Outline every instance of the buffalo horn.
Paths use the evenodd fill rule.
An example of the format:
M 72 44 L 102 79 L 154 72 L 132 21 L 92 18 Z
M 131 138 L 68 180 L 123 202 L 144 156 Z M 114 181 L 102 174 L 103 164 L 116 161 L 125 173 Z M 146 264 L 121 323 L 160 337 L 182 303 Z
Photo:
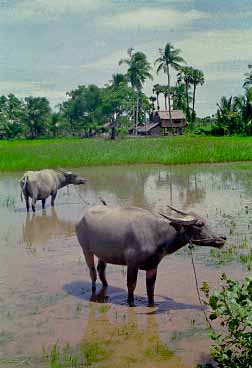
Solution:
M 159 213 L 161 216 L 169 220 L 175 224 L 189 226 L 189 225 L 193 225 L 197 223 L 197 219 L 192 216 L 190 216 L 188 215 L 183 218 L 178 218 L 172 217 L 162 213 Z
M 184 216 L 185 216 L 189 215 L 187 213 L 177 209 L 169 205 L 167 205 L 167 207 L 176 212 Z

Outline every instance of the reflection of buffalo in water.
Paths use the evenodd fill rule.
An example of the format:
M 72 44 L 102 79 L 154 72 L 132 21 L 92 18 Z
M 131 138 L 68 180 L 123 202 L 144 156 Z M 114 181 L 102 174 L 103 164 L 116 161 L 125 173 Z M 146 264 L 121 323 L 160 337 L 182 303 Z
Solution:
M 25 222 L 23 226 L 23 238 L 24 242 L 31 244 L 45 244 L 49 239 L 66 238 L 71 237 L 74 233 L 74 223 L 69 222 L 58 217 L 57 213 L 52 206 L 48 214 L 44 209 L 41 215 L 33 214 L 31 217 L 30 213 L 27 213 Z
M 144 367 L 148 368 L 152 367 L 161 368 L 176 367 L 174 366 L 184 367 L 180 358 L 176 357 L 166 344 L 162 340 L 159 333 L 159 328 L 155 314 L 138 314 L 133 310 L 125 309 L 113 311 L 109 305 L 103 305 L 95 303 L 90 303 L 88 319 L 81 344 L 85 350 L 85 346 L 92 346 L 99 347 L 103 361 L 103 367 L 109 367 L 113 366 L 120 367 Z

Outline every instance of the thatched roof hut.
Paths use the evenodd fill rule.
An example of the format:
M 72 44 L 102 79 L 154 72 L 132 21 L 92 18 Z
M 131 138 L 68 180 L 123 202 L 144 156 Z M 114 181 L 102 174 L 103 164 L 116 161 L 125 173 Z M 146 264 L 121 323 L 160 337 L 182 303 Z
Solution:
M 151 115 L 150 120 L 152 122 L 160 122 L 161 124 L 161 128 L 172 128 L 176 127 L 185 128 L 187 124 L 185 116 L 183 111 L 181 110 L 172 110 L 171 113 L 171 121 L 170 118 L 169 111 L 167 110 L 154 110 Z

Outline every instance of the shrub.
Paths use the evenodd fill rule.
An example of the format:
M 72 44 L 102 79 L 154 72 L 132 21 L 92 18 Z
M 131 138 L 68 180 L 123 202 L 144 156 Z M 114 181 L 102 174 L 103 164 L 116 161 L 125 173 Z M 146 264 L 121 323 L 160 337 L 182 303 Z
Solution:
M 211 353 L 214 360 L 220 368 L 252 368 L 252 278 L 246 278 L 242 283 L 227 278 L 224 273 L 221 278 L 221 291 L 215 291 L 209 297 L 209 291 L 205 282 L 202 289 L 209 300 L 205 303 L 211 308 L 210 320 L 219 320 L 222 327 L 221 331 L 217 331 L 213 327 L 210 333 L 210 337 L 214 342 L 211 348 Z

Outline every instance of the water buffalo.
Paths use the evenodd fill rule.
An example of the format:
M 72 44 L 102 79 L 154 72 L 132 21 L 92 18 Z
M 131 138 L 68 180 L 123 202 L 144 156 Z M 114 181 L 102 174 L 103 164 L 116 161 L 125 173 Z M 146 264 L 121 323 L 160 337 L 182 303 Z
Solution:
M 20 181 L 21 191 L 21 200 L 23 193 L 26 203 L 27 212 L 29 212 L 29 197 L 33 198 L 32 199 L 32 209 L 34 213 L 37 199 L 42 201 L 42 207 L 44 210 L 46 199 L 51 195 L 51 205 L 54 206 L 54 202 L 57 194 L 58 189 L 59 189 L 70 184 L 78 185 L 87 183 L 85 179 L 71 172 L 67 172 L 62 170 L 57 170 L 45 169 L 40 171 L 27 171 L 23 176 Z
M 197 215 L 190 213 L 188 214 L 170 207 L 174 211 L 179 212 L 180 216 L 179 218 L 172 217 L 165 214 L 155 214 L 145 209 L 134 207 L 116 207 L 99 205 L 88 209 L 87 211 L 76 227 L 76 234 L 83 251 L 87 264 L 89 268 L 93 291 L 95 291 L 97 275 L 95 270 L 94 255 L 98 256 L 98 263 L 97 270 L 101 281 L 104 287 L 108 286 L 105 274 L 106 263 L 127 266 L 127 276 L 128 302 L 129 306 L 134 306 L 134 291 L 136 286 L 138 270 L 146 270 L 146 286 L 149 306 L 154 306 L 154 290 L 158 265 L 163 257 L 176 251 L 187 244 L 191 243 L 203 246 L 209 246 L 220 248 L 224 245 L 226 238 L 222 236 L 218 236 L 211 232 L 204 220 Z

